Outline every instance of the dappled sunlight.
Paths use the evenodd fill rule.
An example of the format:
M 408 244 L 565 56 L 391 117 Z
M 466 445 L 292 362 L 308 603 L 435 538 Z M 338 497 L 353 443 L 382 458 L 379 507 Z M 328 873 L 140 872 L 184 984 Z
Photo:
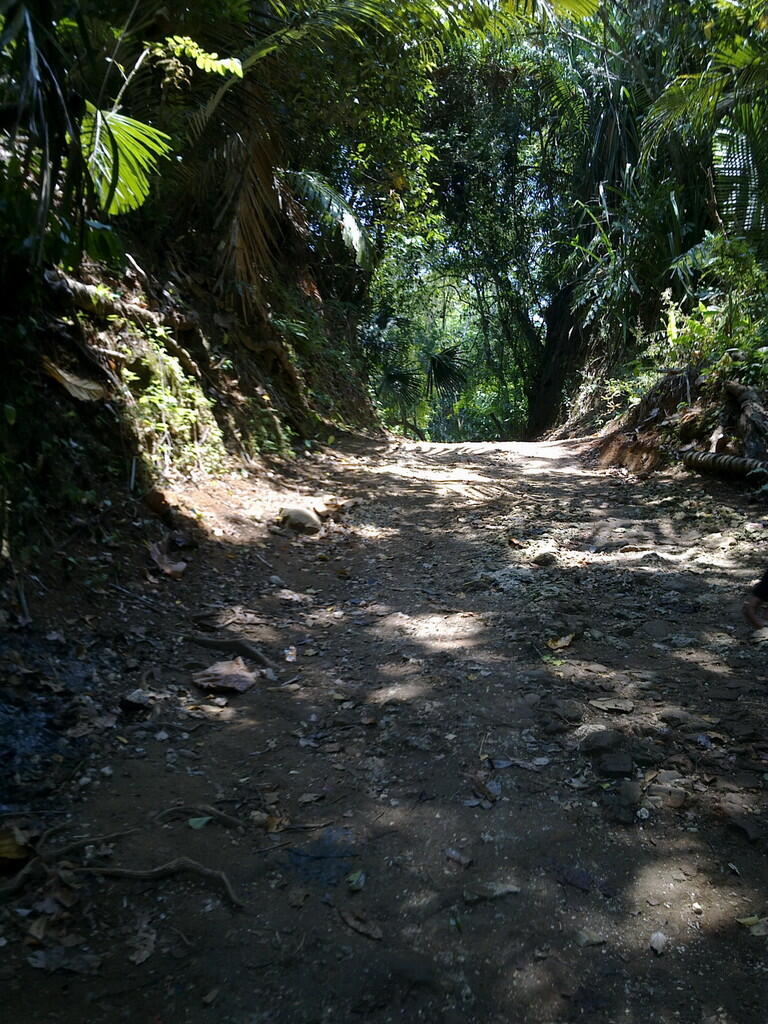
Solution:
M 447 486 L 440 465 L 398 477 L 339 465 L 322 491 L 364 500 L 314 536 L 270 534 L 267 519 L 232 536 L 206 535 L 184 581 L 163 584 L 178 603 L 167 629 L 178 636 L 180 613 L 228 644 L 244 639 L 262 649 L 274 665 L 243 695 L 190 692 L 187 663 L 198 668 L 235 654 L 183 645 L 167 673 L 183 693 L 181 725 L 162 726 L 171 738 L 155 741 L 160 726 L 150 724 L 125 738 L 145 751 L 130 764 L 139 818 L 176 804 L 189 809 L 152 837 L 154 855 L 143 853 L 147 838 L 120 840 L 119 861 L 151 865 L 176 856 L 180 844 L 204 865 L 221 865 L 284 959 L 262 973 L 266 984 L 294 983 L 308 962 L 290 951 L 311 943 L 312 957 L 362 999 L 370 981 L 347 964 L 370 954 L 371 939 L 355 927 L 380 929 L 377 964 L 399 955 L 442 980 L 405 992 L 442 993 L 439 1004 L 470 992 L 469 1019 L 492 1020 L 497 1006 L 512 1020 L 645 1021 L 649 984 L 665 991 L 688 966 L 721 957 L 724 942 L 747 962 L 755 938 L 735 919 L 764 914 L 767 885 L 762 854 L 743 834 L 763 808 L 759 757 L 738 737 L 760 729 L 765 709 L 759 692 L 727 703 L 734 679 L 748 679 L 755 652 L 732 644 L 725 610 L 742 585 L 729 570 L 696 573 L 653 556 L 677 540 L 669 522 L 651 521 L 626 487 L 615 497 L 609 476 L 592 474 L 577 486 L 568 465 L 554 477 L 525 477 L 517 459 L 497 464 L 473 453 L 493 495 L 475 501 L 472 465 Z M 230 939 L 234 918 L 219 905 L 220 921 L 174 918 L 175 926 L 226 945 L 237 965 L 246 954 Z M 208 814 L 194 805 L 221 809 L 243 823 L 240 831 L 211 822 L 198 831 L 187 823 Z M 717 989 L 706 970 L 695 977 L 697 1000 Z M 203 879 L 193 879 L 186 897 L 203 903 Z M 668 937 L 662 957 L 648 947 L 656 931 Z M 637 542 L 644 530 L 646 552 L 620 551 Z M 92 789 L 92 799 L 109 807 L 107 791 Z M 593 536 L 610 550 L 585 551 Z M 595 752 L 582 744 L 597 732 Z M 257 962 L 272 963 L 271 945 Z
M 391 702 L 395 704 L 399 702 L 407 703 L 415 699 L 428 696 L 433 688 L 432 684 L 424 680 L 413 680 L 388 686 L 383 684 L 376 690 L 367 695 L 366 702 L 372 704 L 386 705 Z M 391 675 L 397 675 L 397 670 L 393 667 L 383 666 L 380 671 L 382 676 Z

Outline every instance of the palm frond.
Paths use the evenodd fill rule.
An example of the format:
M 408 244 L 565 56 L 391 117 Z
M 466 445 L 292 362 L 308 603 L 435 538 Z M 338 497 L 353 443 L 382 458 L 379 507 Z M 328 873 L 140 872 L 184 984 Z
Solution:
M 169 136 L 158 129 L 113 110 L 102 111 L 88 101 L 80 129 L 80 141 L 83 159 L 103 210 L 109 214 L 121 214 L 140 207 L 150 192 L 150 176 L 157 170 L 158 160 L 168 156 L 171 149 Z
M 397 407 L 402 410 L 414 408 L 418 403 L 422 394 L 422 379 L 419 370 L 407 367 L 389 366 L 383 370 L 376 387 L 376 393 L 378 397 L 384 404 Z
M 430 354 L 427 358 L 427 394 L 430 398 L 434 392 L 441 397 L 448 398 L 456 395 L 466 383 L 467 377 L 467 363 L 460 353 L 459 346 L 453 346 Z
M 359 266 L 370 267 L 374 260 L 374 247 L 373 242 L 365 226 L 355 212 L 338 191 L 319 175 L 308 171 L 298 171 L 278 170 L 277 175 L 291 186 L 294 193 L 321 223 L 336 225 L 340 229 L 344 242 L 353 253 Z
M 272 158 L 272 150 L 259 133 L 254 132 L 248 138 L 238 135 L 228 138 L 223 151 L 210 161 L 208 171 L 215 173 L 217 168 L 223 174 L 225 185 L 220 198 L 218 217 L 213 229 L 228 221 L 229 227 L 221 248 L 220 267 L 217 289 L 222 293 L 235 291 L 245 312 L 263 306 L 264 285 L 274 267 L 275 224 L 279 210 Z
M 713 145 L 713 161 L 715 169 L 715 188 L 720 216 L 730 231 L 748 238 L 763 256 L 768 255 L 768 146 L 764 131 L 745 132 L 722 128 L 715 133 Z
M 586 19 L 596 14 L 600 6 L 601 0 L 502 0 L 501 6 L 503 10 L 518 16 L 526 16 L 539 20 L 543 19 L 553 21 L 559 19 L 578 21 Z

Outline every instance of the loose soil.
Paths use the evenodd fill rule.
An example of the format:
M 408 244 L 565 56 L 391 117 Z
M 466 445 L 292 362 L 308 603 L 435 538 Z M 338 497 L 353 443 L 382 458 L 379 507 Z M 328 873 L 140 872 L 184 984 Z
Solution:
M 272 477 L 236 476 L 171 493 L 176 525 L 198 544 L 172 554 L 189 565 L 178 580 L 162 574 L 147 555 L 146 539 L 161 540 L 165 527 L 134 509 L 114 510 L 70 539 L 70 581 L 40 575 L 30 581 L 31 627 L 7 629 L 1 638 L 0 743 L 7 763 L 0 818 L 0 977 L 4 1020 L 71 1024 L 388 1022 L 750 1024 L 768 1018 L 768 852 L 765 651 L 741 621 L 740 604 L 765 555 L 763 510 L 737 491 L 673 472 L 645 479 L 589 465 L 582 444 L 365 444 L 314 456 Z M 194 684 L 193 673 L 238 654 L 245 639 L 274 661 L 274 671 L 243 655 L 258 681 L 244 694 L 207 692 Z M 334 510 L 316 535 L 274 526 L 281 506 L 315 507 L 327 497 L 360 501 Z M 235 642 L 232 650 L 206 648 L 187 639 L 200 632 Z

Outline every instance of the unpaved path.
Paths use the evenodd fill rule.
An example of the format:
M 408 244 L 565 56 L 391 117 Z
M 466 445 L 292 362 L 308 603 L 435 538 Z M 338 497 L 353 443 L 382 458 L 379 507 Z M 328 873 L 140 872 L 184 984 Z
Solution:
M 51 595 L 39 645 L 63 645 L 93 670 L 76 697 L 80 731 L 89 745 L 68 786 L 39 806 L 63 827 L 48 839 L 46 873 L 14 893 L 0 917 L 3 1016 L 15 1021 L 276 1024 L 411 1021 L 546 1024 L 585 1021 L 636 1024 L 757 1024 L 768 1015 L 768 875 L 764 811 L 768 758 L 764 648 L 750 643 L 738 606 L 765 553 L 762 510 L 730 491 L 692 477 L 639 480 L 587 466 L 579 444 L 404 445 L 365 445 L 311 460 L 267 485 L 239 477 L 177 495 L 183 511 L 205 534 L 180 581 L 149 574 L 125 523 L 104 582 L 76 592 L 77 604 L 59 608 Z M 279 664 L 276 675 L 223 702 L 191 685 L 192 672 L 229 656 L 185 641 L 206 612 L 222 636 L 248 638 Z M 312 536 L 270 533 L 269 522 L 282 504 L 308 504 L 319 495 L 361 499 Z M 109 878 L 104 869 L 147 871 L 183 856 L 226 876 L 243 908 L 233 906 L 219 878 L 175 871 L 163 878 Z M 46 676 L 29 638 L 7 637 L 32 679 Z M 56 856 L 71 841 L 131 829 L 133 833 Z M 46 655 L 62 689 L 67 653 Z M 35 813 L 6 818 L 35 828 Z

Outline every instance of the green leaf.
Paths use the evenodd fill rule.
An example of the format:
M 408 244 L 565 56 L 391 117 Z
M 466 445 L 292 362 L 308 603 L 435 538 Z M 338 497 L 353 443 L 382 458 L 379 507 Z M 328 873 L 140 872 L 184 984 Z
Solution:
M 576 21 L 583 20 L 596 14 L 600 6 L 600 0 L 502 0 L 501 6 L 502 10 L 512 15 L 523 16 L 528 15 L 541 18 L 561 18 Z
M 421 376 L 418 370 L 405 367 L 390 366 L 384 369 L 376 389 L 379 399 L 386 404 L 396 406 L 403 410 L 417 406 L 422 393 Z
M 10 426 L 14 425 L 16 421 L 16 409 L 13 405 L 9 404 L 4 404 L 4 412 L 5 418 L 7 422 Z
M 281 180 L 287 183 L 302 202 L 320 221 L 336 225 L 340 230 L 344 241 L 348 248 L 354 252 L 358 265 L 366 267 L 373 263 L 374 249 L 372 241 L 365 226 L 341 194 L 320 175 L 307 171 L 297 171 L 279 170 L 278 174 Z
M 88 101 L 80 132 L 81 148 L 88 172 L 98 196 L 101 207 L 108 214 L 120 214 L 139 208 L 147 198 L 150 188 L 150 176 L 156 171 L 159 158 L 167 157 L 171 149 L 169 136 L 156 128 L 112 110 L 102 111 Z
M 156 52 L 161 52 L 165 49 L 177 57 L 185 57 L 194 61 L 197 67 L 207 73 L 212 73 L 224 76 L 231 75 L 237 78 L 243 78 L 243 68 L 240 60 L 236 58 L 219 58 L 218 53 L 205 51 L 199 44 L 189 37 L 183 36 L 172 36 L 165 39 L 164 45 L 156 44 L 154 48 Z

